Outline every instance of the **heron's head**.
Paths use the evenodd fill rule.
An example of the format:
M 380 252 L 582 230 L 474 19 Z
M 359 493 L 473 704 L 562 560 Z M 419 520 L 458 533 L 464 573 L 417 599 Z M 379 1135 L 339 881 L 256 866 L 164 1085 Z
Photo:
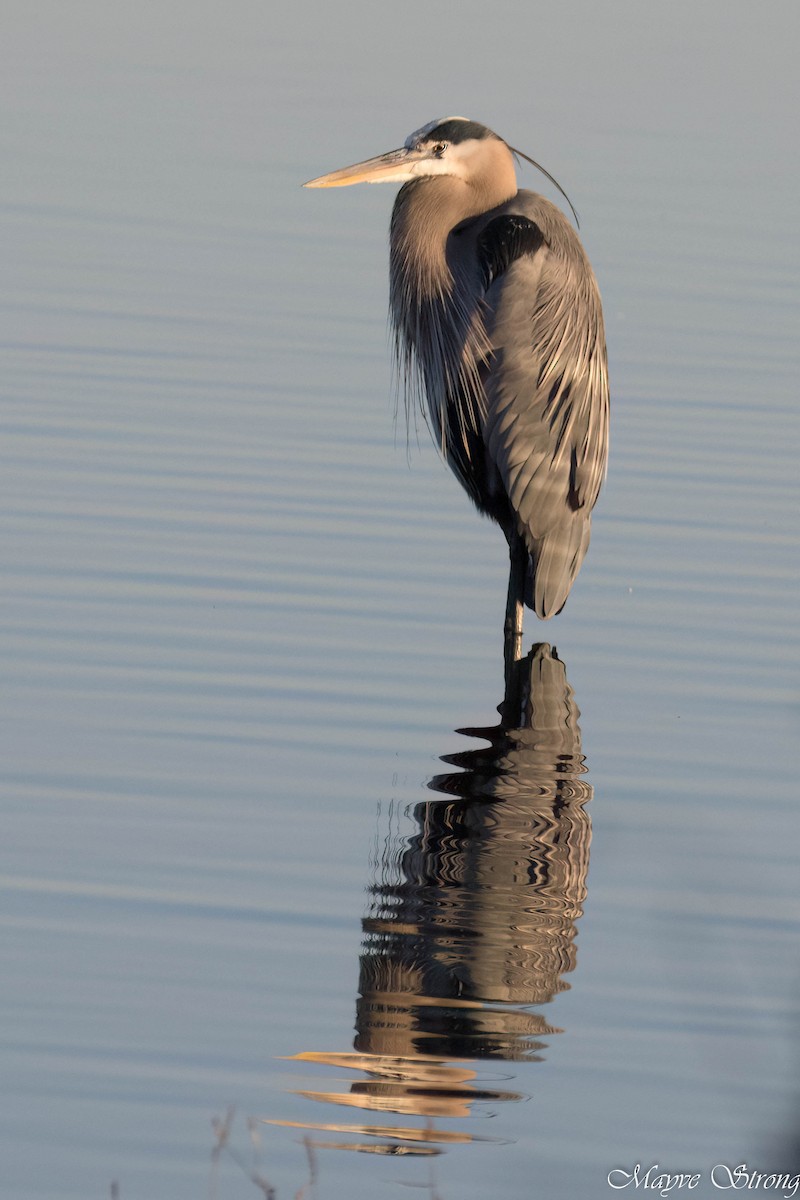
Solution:
M 446 117 L 430 122 L 410 135 L 402 147 L 311 180 L 302 186 L 320 188 L 347 186 L 361 182 L 372 183 L 386 182 L 407 183 L 429 177 L 443 176 L 460 181 L 481 196 L 488 206 L 510 199 L 516 192 L 515 159 L 525 159 L 548 179 L 567 201 L 578 225 L 577 213 L 569 198 L 555 178 L 535 160 L 509 145 L 489 128 L 463 117 Z
M 314 179 L 303 186 L 315 188 L 346 186 L 362 182 L 370 183 L 387 182 L 406 183 L 430 176 L 450 176 L 473 186 L 491 177 L 510 196 L 517 190 L 512 151 L 503 140 L 485 126 L 462 117 L 448 117 L 435 120 L 417 130 L 407 138 L 403 147 Z

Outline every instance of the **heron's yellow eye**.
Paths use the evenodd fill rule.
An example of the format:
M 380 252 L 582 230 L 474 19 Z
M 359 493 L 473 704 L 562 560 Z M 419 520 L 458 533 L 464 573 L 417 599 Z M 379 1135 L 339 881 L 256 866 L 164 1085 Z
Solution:
M 433 148 L 433 155 L 438 158 L 442 158 L 448 146 L 447 142 L 442 141 L 435 144 Z

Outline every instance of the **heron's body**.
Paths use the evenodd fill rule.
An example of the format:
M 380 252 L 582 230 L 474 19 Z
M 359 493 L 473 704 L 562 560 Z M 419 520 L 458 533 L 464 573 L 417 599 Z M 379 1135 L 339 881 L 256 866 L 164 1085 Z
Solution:
M 450 117 L 412 134 L 404 149 L 313 182 L 322 186 L 382 178 L 403 180 L 391 221 L 391 311 L 401 372 L 409 393 L 418 388 L 424 395 L 430 426 L 445 458 L 478 508 L 500 524 L 511 548 L 512 566 L 508 613 L 520 633 L 522 599 L 544 620 L 562 609 L 589 544 L 591 514 L 605 473 L 608 435 L 608 387 L 602 311 L 595 277 L 575 231 L 558 208 L 536 193 L 517 190 L 512 151 L 484 126 Z

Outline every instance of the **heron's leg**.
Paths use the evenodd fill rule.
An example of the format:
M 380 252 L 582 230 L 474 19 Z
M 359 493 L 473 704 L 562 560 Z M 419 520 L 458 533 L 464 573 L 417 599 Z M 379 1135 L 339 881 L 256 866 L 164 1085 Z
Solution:
M 520 659 L 523 627 L 524 598 L 528 559 L 528 551 L 522 538 L 514 532 L 509 543 L 510 561 L 510 569 L 505 621 L 505 654 L 507 673 L 510 665 Z

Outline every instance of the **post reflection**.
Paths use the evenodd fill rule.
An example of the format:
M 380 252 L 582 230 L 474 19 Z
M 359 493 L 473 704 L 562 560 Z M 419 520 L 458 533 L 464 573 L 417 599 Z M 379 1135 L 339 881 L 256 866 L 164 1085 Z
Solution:
M 304 1127 L 350 1134 L 358 1140 L 334 1143 L 339 1147 L 383 1153 L 437 1153 L 449 1143 L 474 1140 L 467 1130 L 435 1128 L 436 1118 L 466 1118 L 475 1102 L 519 1099 L 519 1092 L 480 1084 L 478 1060 L 528 1061 L 541 1055 L 544 1037 L 560 1032 L 537 1009 L 569 986 L 565 978 L 576 965 L 576 924 L 582 913 L 589 857 L 590 821 L 585 806 L 592 793 L 585 776 L 577 707 L 562 662 L 548 644 L 539 644 L 510 667 L 498 725 L 458 731 L 485 744 L 443 759 L 452 769 L 429 783 L 436 796 L 418 804 L 413 813 L 417 831 L 399 845 L 392 835 L 376 858 L 368 913 L 364 919 L 354 1049 L 347 1053 L 305 1053 L 296 1057 L 358 1072 L 345 1090 L 303 1092 L 310 1099 L 382 1115 L 362 1124 L 308 1123 Z M 426 1119 L 423 1128 L 397 1123 L 389 1115 Z

